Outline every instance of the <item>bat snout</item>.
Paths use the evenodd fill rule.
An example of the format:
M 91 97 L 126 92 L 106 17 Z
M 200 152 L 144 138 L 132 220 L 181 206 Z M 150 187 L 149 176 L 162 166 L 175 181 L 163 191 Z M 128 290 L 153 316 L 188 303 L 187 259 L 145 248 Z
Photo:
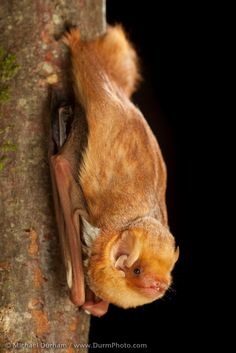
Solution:
M 146 276 L 141 286 L 140 287 L 141 292 L 147 297 L 152 298 L 158 298 L 164 295 L 169 286 L 169 283 L 165 280 L 155 276 Z
M 152 280 L 154 281 L 150 284 L 150 288 L 153 289 L 162 294 L 167 290 L 169 285 L 164 281 L 159 279 L 155 279 L 157 280 Z

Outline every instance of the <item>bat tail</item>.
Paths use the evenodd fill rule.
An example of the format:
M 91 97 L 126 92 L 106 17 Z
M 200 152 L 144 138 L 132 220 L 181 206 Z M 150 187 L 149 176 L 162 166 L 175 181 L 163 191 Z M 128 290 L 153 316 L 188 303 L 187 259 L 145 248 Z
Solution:
M 126 94 L 129 98 L 136 89 L 139 82 L 141 78 L 139 67 L 139 62 L 137 54 L 132 45 L 129 41 L 126 34 L 121 25 L 117 25 L 113 27 L 108 25 L 107 33 L 97 42 L 97 51 L 102 60 L 104 68 L 107 73 Z
M 118 25 L 113 27 L 108 26 L 107 32 L 102 36 L 91 41 L 85 41 L 81 39 L 80 30 L 77 28 L 72 28 L 63 36 L 63 42 L 70 48 L 75 92 L 79 100 L 86 112 L 91 108 L 99 104 L 104 101 L 104 97 L 107 97 L 109 92 L 110 97 L 114 94 L 113 90 L 115 86 L 122 90 L 129 98 L 135 90 L 140 77 L 138 66 L 138 59 L 134 49 L 128 40 L 121 26 Z M 112 81 L 115 85 L 111 85 Z

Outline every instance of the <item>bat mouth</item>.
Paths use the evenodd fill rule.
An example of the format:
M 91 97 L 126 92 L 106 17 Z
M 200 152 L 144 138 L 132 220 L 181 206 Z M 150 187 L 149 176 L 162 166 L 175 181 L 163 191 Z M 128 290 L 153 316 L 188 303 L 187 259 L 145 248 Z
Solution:
M 156 280 L 152 280 L 151 283 L 144 284 L 144 282 L 142 285 L 138 286 L 139 291 L 145 296 L 149 298 L 159 298 L 163 296 L 167 290 L 170 284 L 165 281 Z
M 166 290 L 166 289 L 161 288 L 157 287 L 139 287 L 139 291 L 145 296 L 149 298 L 159 298 L 165 294 Z

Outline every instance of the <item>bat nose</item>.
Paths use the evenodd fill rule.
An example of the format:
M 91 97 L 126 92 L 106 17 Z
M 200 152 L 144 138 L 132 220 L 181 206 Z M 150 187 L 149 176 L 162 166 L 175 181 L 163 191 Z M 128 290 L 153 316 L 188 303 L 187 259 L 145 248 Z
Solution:
M 167 279 L 163 279 L 158 276 L 158 278 L 156 275 L 152 274 L 148 275 L 143 279 L 143 280 L 140 286 L 139 286 L 142 293 L 149 298 L 155 299 L 160 297 L 164 295 L 164 294 L 168 288 L 169 284 L 169 282 Z
M 150 288 L 154 289 L 159 292 L 162 293 L 164 293 L 168 288 L 168 283 L 167 285 L 166 281 L 160 279 L 156 279 L 151 283 Z

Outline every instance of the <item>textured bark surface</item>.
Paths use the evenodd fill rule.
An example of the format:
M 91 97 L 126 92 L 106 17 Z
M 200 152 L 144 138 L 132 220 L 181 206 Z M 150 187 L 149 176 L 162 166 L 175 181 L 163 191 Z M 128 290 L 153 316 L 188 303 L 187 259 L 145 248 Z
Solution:
M 66 55 L 62 45 L 54 39 L 63 32 L 65 24 L 79 25 L 85 38 L 92 38 L 105 31 L 105 7 L 104 0 L 73 0 L 69 1 L 59 0 L 11 0 L 0 0 L 0 44 L 7 52 L 15 53 L 20 68 L 16 76 L 11 82 L 11 97 L 9 102 L 2 105 L 0 113 L 0 139 L 16 145 L 16 151 L 7 153 L 9 158 L 4 169 L 0 173 L 0 341 L 0 352 L 11 352 L 18 347 L 21 351 L 44 352 L 49 351 L 70 353 L 79 351 L 73 347 L 73 343 L 86 343 L 88 338 L 89 318 L 87 314 L 79 311 L 69 300 L 56 228 L 53 208 L 51 184 L 47 157 L 50 119 L 48 85 L 54 83 L 63 81 L 63 71 Z M 58 344 L 50 350 L 46 344 Z

